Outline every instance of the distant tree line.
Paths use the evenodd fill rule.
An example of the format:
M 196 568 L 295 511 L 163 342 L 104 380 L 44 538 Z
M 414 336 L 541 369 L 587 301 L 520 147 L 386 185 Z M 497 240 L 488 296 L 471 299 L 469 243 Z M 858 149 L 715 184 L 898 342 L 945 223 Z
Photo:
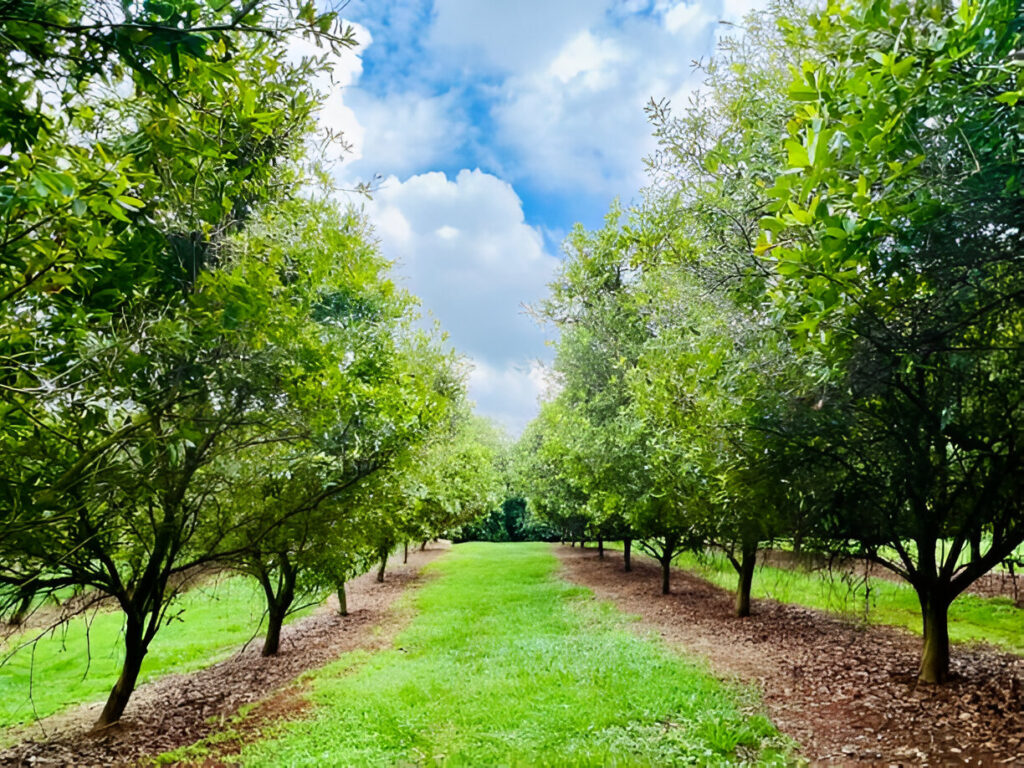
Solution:
M 460 529 L 455 538 L 455 542 L 474 541 L 503 542 L 542 541 L 556 541 L 560 539 L 560 531 L 551 525 L 539 519 L 528 511 L 526 500 L 520 497 L 512 497 L 504 500 L 499 507 Z

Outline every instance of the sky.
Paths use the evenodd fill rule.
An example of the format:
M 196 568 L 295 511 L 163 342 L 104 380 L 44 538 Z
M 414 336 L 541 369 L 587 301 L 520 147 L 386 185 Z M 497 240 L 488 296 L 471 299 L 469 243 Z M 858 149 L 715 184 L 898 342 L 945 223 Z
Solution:
M 421 300 L 425 324 L 437 319 L 452 345 L 472 363 L 468 389 L 478 411 L 517 435 L 538 410 L 538 399 L 546 389 L 544 367 L 552 360 L 551 329 L 540 328 L 523 308 L 541 300 L 559 268 L 562 240 L 577 222 L 597 228 L 615 198 L 628 205 L 645 182 L 643 159 L 655 148 L 643 107 L 651 98 L 683 105 L 700 82 L 692 61 L 710 56 L 717 36 L 759 4 L 756 0 L 437 0 L 349 0 L 342 13 L 356 28 L 359 47 L 336 64 L 320 122 L 343 134 L 350 148 L 334 171 L 340 187 L 350 189 L 365 181 L 378 187 L 365 207 L 384 255 L 394 262 L 397 279 Z

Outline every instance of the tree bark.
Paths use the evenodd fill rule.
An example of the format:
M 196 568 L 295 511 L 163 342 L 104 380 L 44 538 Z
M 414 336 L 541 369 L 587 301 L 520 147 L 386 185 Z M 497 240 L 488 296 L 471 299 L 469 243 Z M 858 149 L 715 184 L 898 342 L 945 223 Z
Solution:
M 287 612 L 287 606 L 276 605 L 268 610 L 268 626 L 264 644 L 261 653 L 264 657 L 276 655 L 278 653 L 280 645 L 280 634 L 284 619 Z
M 662 594 L 666 595 L 670 593 L 670 578 L 671 562 L 672 556 L 670 551 L 660 559 L 662 570 Z
M 10 618 L 9 623 L 14 626 L 18 626 L 22 624 L 28 614 L 34 595 L 31 593 L 24 593 L 18 607 Z
M 380 554 L 380 563 L 376 579 L 379 584 L 384 582 L 385 571 L 389 553 L 383 550 Z
M 280 645 L 280 634 L 283 623 L 294 600 L 296 582 L 298 573 L 287 555 L 279 554 L 278 559 L 279 576 L 276 592 L 271 574 L 268 570 L 261 572 L 258 577 L 264 590 L 267 602 L 268 627 L 262 651 L 263 657 L 277 655 Z
M 348 616 L 346 585 L 344 580 L 337 585 L 337 595 L 339 607 L 339 615 L 344 616 Z
M 598 541 L 598 548 L 599 558 L 604 558 L 604 542 L 602 538 L 598 538 L 597 543 Z
M 744 544 L 742 549 L 740 563 L 738 584 L 736 594 L 735 611 L 736 617 L 746 617 L 750 615 L 750 596 L 753 577 L 755 568 L 757 548 L 755 544 Z
M 405 541 L 403 545 L 403 564 L 408 564 L 408 552 L 409 550 L 408 541 Z
M 632 538 L 624 538 L 624 571 L 629 572 L 631 571 L 631 554 Z
M 932 590 L 923 591 L 919 590 L 919 599 L 922 608 L 923 628 L 923 648 L 918 681 L 927 684 L 941 684 L 948 680 L 949 670 L 948 599 Z
M 428 543 L 428 539 L 424 539 L 422 542 L 420 549 L 421 551 L 425 551 Z
M 120 674 L 93 729 L 100 730 L 118 721 L 121 717 L 134 690 L 141 667 L 146 654 L 148 644 L 144 641 L 143 619 L 126 618 L 124 639 L 125 647 L 125 657 Z

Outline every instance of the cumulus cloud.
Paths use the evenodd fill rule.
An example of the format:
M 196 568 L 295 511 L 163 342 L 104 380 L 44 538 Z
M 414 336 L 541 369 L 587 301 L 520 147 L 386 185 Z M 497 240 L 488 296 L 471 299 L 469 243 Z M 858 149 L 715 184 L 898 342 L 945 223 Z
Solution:
M 559 262 L 545 251 L 541 233 L 524 220 L 521 201 L 509 183 L 481 171 L 462 170 L 453 180 L 440 171 L 415 175 L 404 181 L 392 176 L 386 180 L 367 208 L 385 256 L 396 262 L 396 271 L 409 289 L 421 299 L 424 309 L 439 320 L 455 348 L 472 359 L 476 371 L 470 376 L 471 394 L 483 411 L 517 430 L 535 413 L 537 386 L 531 383 L 531 361 L 545 354 L 544 333 L 525 312 L 523 305 L 542 298 Z
M 715 21 L 715 17 L 707 11 L 705 7 L 699 2 L 688 3 L 682 2 L 666 10 L 664 14 L 664 26 L 671 34 L 690 33 L 700 30 L 711 22 Z
M 550 53 L 562 45 L 566 39 L 600 19 L 604 11 L 602 4 L 593 0 L 488 0 L 435 0 L 433 20 L 428 35 L 429 44 L 435 49 L 453 49 L 469 56 L 482 66 L 507 71 L 520 71 L 550 58 Z
M 682 100 L 697 83 L 690 63 L 704 54 L 712 40 L 715 16 L 694 2 L 649 8 L 647 13 L 609 20 L 576 31 L 533 68 L 508 78 L 494 110 L 498 138 L 516 156 L 519 176 L 542 189 L 563 191 L 583 189 L 610 197 L 631 195 L 643 182 L 642 159 L 654 148 L 643 107 L 651 99 Z
M 499 368 L 478 360 L 470 360 L 472 367 L 468 382 L 471 397 L 476 403 L 478 412 L 488 416 L 504 426 L 513 435 L 519 435 L 536 412 L 540 398 L 545 397 L 549 388 L 544 368 L 535 360 L 530 363 Z
M 465 139 L 468 126 L 460 119 L 457 95 L 453 92 L 432 96 L 411 92 L 397 92 L 378 97 L 361 89 L 352 89 L 346 95 L 346 104 L 358 117 L 357 145 L 342 170 L 346 176 L 358 176 L 365 179 L 377 174 L 404 177 L 449 161 Z
M 767 5 L 767 0 L 723 0 L 720 14 L 720 18 L 725 21 L 737 23 L 742 21 L 752 11 L 764 9 Z
M 540 378 L 530 360 L 548 356 L 542 331 L 523 313 L 522 304 L 542 298 L 559 262 L 546 251 L 543 233 L 565 232 L 574 224 L 564 213 L 598 219 L 614 196 L 630 199 L 645 182 L 642 160 L 655 147 L 643 109 L 650 98 L 683 103 L 700 82 L 690 63 L 709 54 L 723 28 L 716 21 L 738 22 L 764 0 L 373 0 L 355 0 L 349 11 L 364 6 L 359 50 L 336 64 L 331 80 L 318 83 L 331 96 L 321 113 L 321 124 L 343 132 L 354 150 L 337 169 L 342 187 L 381 174 L 389 177 L 366 208 L 385 250 L 409 288 L 449 334 L 454 346 L 473 360 L 470 388 L 481 409 L 517 431 L 535 411 Z M 525 221 L 520 193 L 526 198 L 532 221 Z M 465 170 L 482 166 L 496 174 Z

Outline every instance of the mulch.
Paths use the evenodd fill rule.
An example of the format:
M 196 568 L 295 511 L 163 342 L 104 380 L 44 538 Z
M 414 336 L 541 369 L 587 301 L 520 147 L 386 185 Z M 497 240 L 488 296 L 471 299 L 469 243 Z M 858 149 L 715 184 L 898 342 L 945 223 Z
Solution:
M 24 740 L 0 753 L 0 766 L 132 766 L 147 757 L 197 742 L 224 727 L 244 705 L 261 702 L 246 719 L 250 726 L 299 714 L 306 705 L 294 680 L 304 672 L 325 665 L 346 651 L 386 647 L 405 622 L 392 610 L 396 599 L 419 580 L 421 567 L 444 552 L 451 545 L 436 542 L 423 551 L 410 549 L 408 565 L 393 557 L 384 583 L 376 583 L 374 571 L 349 582 L 347 589 L 349 616 L 337 615 L 335 597 L 312 614 L 284 627 L 278 656 L 265 658 L 260 655 L 260 641 L 256 641 L 235 655 L 215 665 L 192 673 L 163 677 L 136 690 L 121 721 L 99 733 L 90 730 L 102 707 L 102 701 L 47 718 L 27 727 Z
M 921 640 L 907 631 L 877 626 L 866 627 L 817 610 L 765 600 L 754 600 L 752 617 L 733 617 L 733 595 L 683 570 L 673 571 L 671 595 L 660 595 L 660 571 L 656 563 L 634 557 L 632 573 L 624 573 L 621 553 L 608 551 L 602 560 L 593 549 L 555 548 L 563 564 L 565 578 L 590 588 L 598 598 L 612 600 L 621 610 L 640 617 L 639 625 L 687 651 L 707 659 L 714 673 L 760 687 L 768 714 L 779 729 L 800 743 L 802 756 L 815 765 L 953 765 L 1024 766 L 1024 658 L 981 645 L 952 647 L 951 682 L 941 686 L 918 685 L 916 678 Z

